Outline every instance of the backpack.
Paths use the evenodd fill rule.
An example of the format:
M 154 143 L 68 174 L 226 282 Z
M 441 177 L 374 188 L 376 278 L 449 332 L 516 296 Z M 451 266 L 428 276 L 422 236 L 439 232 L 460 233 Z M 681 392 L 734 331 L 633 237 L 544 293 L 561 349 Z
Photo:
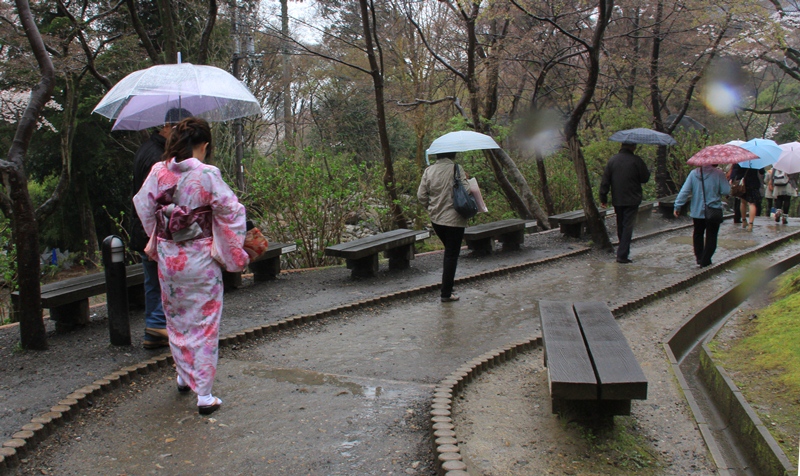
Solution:
M 781 171 L 776 170 L 774 173 L 773 178 L 773 185 L 778 186 L 783 186 L 788 184 L 789 183 L 789 179 L 788 175 Z

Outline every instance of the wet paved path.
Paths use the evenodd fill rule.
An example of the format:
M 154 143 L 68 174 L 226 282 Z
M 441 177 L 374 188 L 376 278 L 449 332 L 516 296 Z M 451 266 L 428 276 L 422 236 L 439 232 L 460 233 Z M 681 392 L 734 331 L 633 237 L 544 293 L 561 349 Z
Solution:
M 427 422 L 427 408 L 434 384 L 467 360 L 502 345 L 538 334 L 538 299 L 599 299 L 614 304 L 632 300 L 678 281 L 696 271 L 690 243 L 690 228 L 634 242 L 632 250 L 633 265 L 618 265 L 607 253 L 591 252 L 508 275 L 456 286 L 462 301 L 442 305 L 435 292 L 353 312 L 222 350 L 214 393 L 225 400 L 222 409 L 210 418 L 198 417 L 193 396 L 178 395 L 171 371 L 157 372 L 125 390 L 108 395 L 53 440 L 57 447 L 42 452 L 44 464 L 55 474 L 430 474 L 432 470 Z M 726 222 L 722 227 L 716 260 L 724 260 L 797 229 L 793 227 L 761 226 L 752 235 Z M 244 301 L 238 296 L 226 312 L 242 308 Z M 566 251 L 562 244 L 552 247 L 553 255 Z M 240 295 L 259 292 L 256 285 Z M 472 270 L 460 266 L 458 277 Z M 357 281 L 352 287 L 350 293 L 358 293 Z

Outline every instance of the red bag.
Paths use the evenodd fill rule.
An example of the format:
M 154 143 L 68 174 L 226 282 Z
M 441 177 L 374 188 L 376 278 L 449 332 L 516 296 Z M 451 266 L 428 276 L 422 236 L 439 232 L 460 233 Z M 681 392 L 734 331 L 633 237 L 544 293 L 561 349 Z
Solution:
M 248 230 L 246 236 L 243 247 L 250 257 L 251 260 L 263 254 L 268 248 L 268 242 L 261 232 L 258 228 L 253 228 Z

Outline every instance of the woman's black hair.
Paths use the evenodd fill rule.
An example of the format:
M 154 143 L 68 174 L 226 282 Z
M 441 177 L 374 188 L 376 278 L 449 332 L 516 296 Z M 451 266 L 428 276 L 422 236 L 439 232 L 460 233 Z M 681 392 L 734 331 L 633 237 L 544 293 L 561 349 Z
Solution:
M 203 119 L 191 117 L 183 120 L 173 127 L 172 131 L 167 140 L 163 159 L 168 160 L 174 157 L 177 163 L 193 156 L 193 151 L 194 147 L 207 142 L 206 158 L 210 160 L 213 150 L 211 132 L 208 122 Z

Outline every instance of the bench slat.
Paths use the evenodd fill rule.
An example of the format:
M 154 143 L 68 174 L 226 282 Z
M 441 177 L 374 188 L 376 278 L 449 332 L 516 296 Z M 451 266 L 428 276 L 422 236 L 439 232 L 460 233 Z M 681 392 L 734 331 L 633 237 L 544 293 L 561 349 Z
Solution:
M 524 230 L 532 225 L 535 226 L 535 220 L 513 219 L 507 219 L 494 222 L 471 226 L 465 229 L 464 236 L 464 240 L 476 240 L 496 236 L 499 234 L 507 233 L 515 231 Z
M 584 343 L 580 328 L 576 319 L 571 303 L 554 301 L 540 301 L 539 306 L 541 325 L 551 396 L 555 398 L 574 400 L 594 400 L 598 398 L 598 386 L 592 364 Z
M 647 399 L 647 380 L 618 324 L 604 302 L 574 302 L 574 309 L 583 332 L 589 351 L 594 362 L 600 386 L 599 398 L 605 400 Z
M 373 255 L 386 250 L 396 247 L 412 244 L 416 242 L 419 231 L 404 229 L 397 229 L 391 231 L 355 240 L 348 242 L 326 247 L 325 254 L 329 256 L 339 257 L 349 259 L 357 259 Z
M 551 227 L 559 226 L 561 224 L 577 224 L 586 221 L 586 217 L 583 209 L 580 210 L 572 211 L 547 217 Z M 609 209 L 598 209 L 598 212 L 601 217 L 605 217 L 608 213 Z

